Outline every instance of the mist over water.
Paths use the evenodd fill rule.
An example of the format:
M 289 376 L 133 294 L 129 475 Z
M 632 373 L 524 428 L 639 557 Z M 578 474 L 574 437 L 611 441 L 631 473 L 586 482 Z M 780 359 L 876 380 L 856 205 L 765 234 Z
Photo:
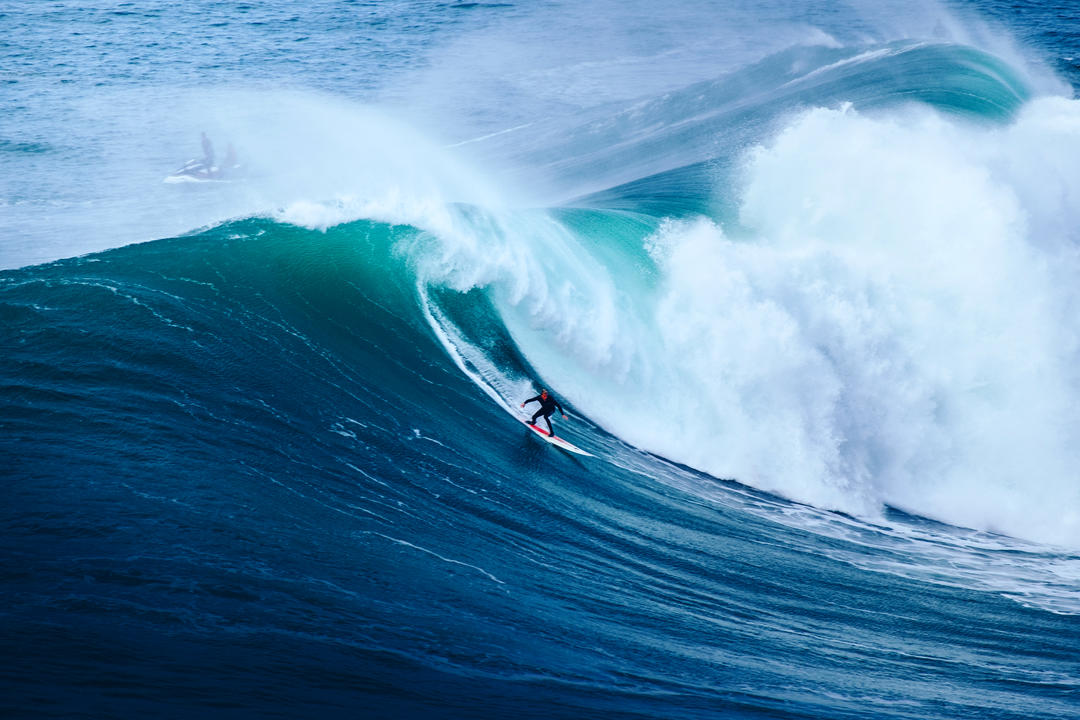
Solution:
M 416 127 L 435 145 L 460 145 L 465 157 L 500 187 L 511 181 L 515 200 L 548 204 L 707 158 L 737 153 L 739 146 L 776 130 L 773 122 L 729 136 L 742 117 L 688 141 L 668 142 L 648 153 L 618 154 L 602 167 L 588 157 L 613 151 L 627 139 L 616 132 L 592 144 L 564 145 L 565 136 L 592 121 L 603 124 L 696 83 L 734 77 L 733 96 L 752 94 L 757 75 L 739 80 L 741 70 L 789 48 L 869 48 L 897 40 L 969 43 L 1002 57 L 1040 91 L 1069 92 L 1041 65 L 1037 52 L 1026 59 L 1007 33 L 972 11 L 927 2 L 914 10 L 907 3 L 809 3 L 794 11 L 785 3 L 678 3 L 659 14 L 646 2 L 471 4 L 443 13 L 420 2 L 352 9 L 327 1 L 311 4 L 303 22 L 274 6 L 230 12 L 211 3 L 145 10 L 86 9 L 63 18 L 40 4 L 16 8 L 4 17 L 11 30 L 10 67 L 20 70 L 6 97 L 12 120 L 6 127 L 3 150 L 10 171 L 0 181 L 4 241 L 0 264 L 12 267 L 173 235 L 227 219 L 273 210 L 293 200 L 326 200 L 367 183 L 367 121 L 375 105 L 389 124 Z M 230 141 L 251 173 L 242 187 L 170 188 L 155 182 L 201 152 L 197 138 L 205 129 L 221 154 Z M 175 25 L 198 31 L 198 40 L 173 39 L 163 48 L 152 28 Z M 676 128 L 693 117 L 673 106 L 652 121 Z M 577 174 L 547 171 L 552 162 L 585 167 Z M 95 41 L 97 28 L 106 28 L 113 40 L 99 48 Z M 416 33 L 400 32 L 412 19 Z M 343 28 L 356 30 L 342 43 Z M 851 99 L 840 94 L 826 105 Z

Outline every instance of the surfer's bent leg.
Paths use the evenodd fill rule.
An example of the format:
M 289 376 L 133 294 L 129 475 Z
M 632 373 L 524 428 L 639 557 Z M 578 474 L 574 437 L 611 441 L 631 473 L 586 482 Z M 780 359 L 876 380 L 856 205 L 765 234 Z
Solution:
M 552 425 L 550 419 L 551 413 L 549 413 L 543 416 L 547 424 L 549 432 L 549 437 L 554 437 L 554 433 Z
M 533 414 L 533 415 L 531 419 L 531 424 L 535 425 L 538 418 L 539 417 L 543 414 L 543 410 L 542 408 Z

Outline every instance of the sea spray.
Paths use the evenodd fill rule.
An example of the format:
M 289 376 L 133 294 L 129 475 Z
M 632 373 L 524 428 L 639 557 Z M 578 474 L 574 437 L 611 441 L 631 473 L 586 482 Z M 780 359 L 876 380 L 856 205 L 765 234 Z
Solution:
M 1008 128 L 987 129 L 916 110 L 871 118 L 847 108 L 811 110 L 746 158 L 739 223 L 730 236 L 712 220 L 669 222 L 647 241 L 663 272 L 663 293 L 653 315 L 660 342 L 638 347 L 640 370 L 621 397 L 574 398 L 608 428 L 637 444 L 683 462 L 809 503 L 861 514 L 887 503 L 950 522 L 1070 545 L 1077 544 L 1076 434 L 1076 251 L 1068 230 L 1074 206 L 1053 199 L 1026 206 L 1023 199 L 1044 197 L 1025 183 L 1049 148 L 1073 159 L 1080 150 L 1075 102 L 1050 100 L 1034 104 Z M 1049 162 L 1038 183 L 1060 186 L 1056 197 L 1070 197 L 1080 186 L 1074 162 Z M 1065 229 L 1065 236 L 1032 231 Z

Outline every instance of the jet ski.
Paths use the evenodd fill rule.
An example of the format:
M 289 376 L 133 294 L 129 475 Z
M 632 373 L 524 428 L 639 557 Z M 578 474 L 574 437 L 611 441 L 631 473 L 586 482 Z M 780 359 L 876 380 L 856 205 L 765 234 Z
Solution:
M 164 178 L 164 183 L 194 183 L 217 182 L 228 182 L 221 167 L 207 164 L 204 159 L 192 159 L 175 171 Z

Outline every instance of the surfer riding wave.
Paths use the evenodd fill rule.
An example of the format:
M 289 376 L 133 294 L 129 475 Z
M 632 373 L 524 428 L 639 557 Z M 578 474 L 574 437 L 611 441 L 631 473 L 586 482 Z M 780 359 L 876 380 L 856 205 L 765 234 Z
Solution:
M 529 423 L 535 425 L 538 418 L 542 416 L 546 421 L 548 428 L 549 436 L 553 438 L 555 437 L 553 428 L 550 417 L 557 408 L 564 419 L 569 419 L 562 407 L 554 397 L 550 395 L 546 389 L 542 389 L 540 394 L 523 402 L 521 405 L 522 409 L 527 404 L 535 401 L 540 403 L 540 407 L 533 415 Z

